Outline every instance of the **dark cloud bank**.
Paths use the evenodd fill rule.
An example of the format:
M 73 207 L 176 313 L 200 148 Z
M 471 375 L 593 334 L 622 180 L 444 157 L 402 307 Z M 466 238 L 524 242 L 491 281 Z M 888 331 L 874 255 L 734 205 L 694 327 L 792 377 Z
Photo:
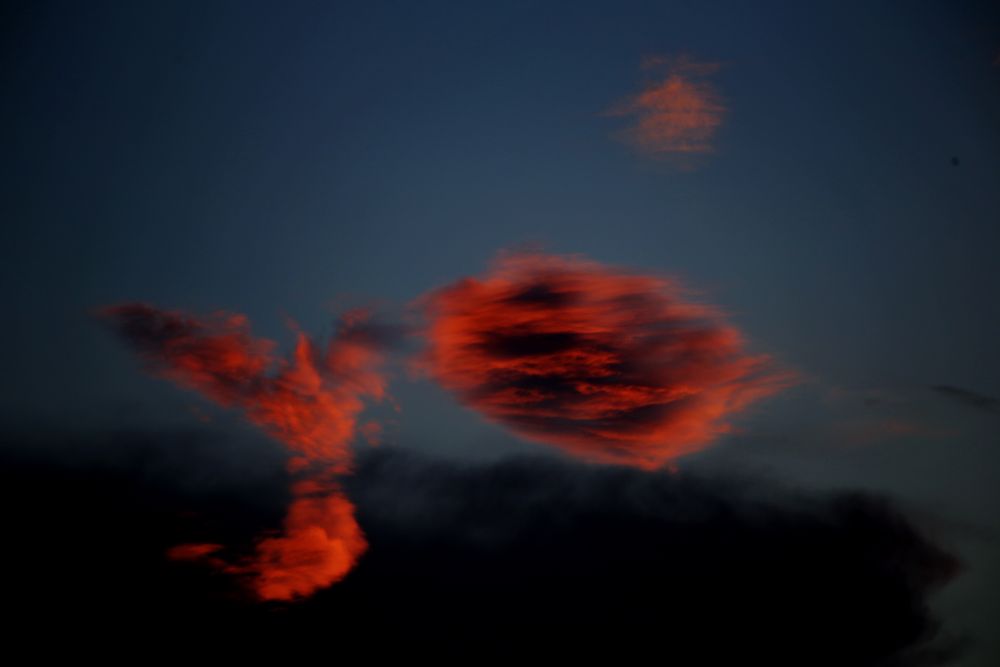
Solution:
M 479 466 L 451 464 L 385 448 L 361 455 L 356 474 L 345 483 L 371 547 L 346 580 L 298 604 L 255 603 L 234 579 L 199 564 L 169 562 L 163 553 L 176 543 L 208 541 L 251 549 L 260 530 L 279 530 L 288 493 L 279 453 L 264 443 L 243 443 L 244 457 L 232 457 L 233 438 L 205 432 L 35 439 L 7 435 L 0 451 L 6 525 L 5 565 L 8 648 L 24 643 L 39 658 L 56 651 L 82 656 L 147 658 L 167 654 L 231 660 L 247 656 L 307 657 L 335 664 L 340 660 L 440 657 L 576 660 L 704 665 L 734 664 L 859 666 L 945 664 L 951 652 L 928 608 L 928 595 L 955 576 L 957 562 L 922 535 L 884 499 L 864 494 L 805 495 L 759 481 L 714 479 L 526 458 Z

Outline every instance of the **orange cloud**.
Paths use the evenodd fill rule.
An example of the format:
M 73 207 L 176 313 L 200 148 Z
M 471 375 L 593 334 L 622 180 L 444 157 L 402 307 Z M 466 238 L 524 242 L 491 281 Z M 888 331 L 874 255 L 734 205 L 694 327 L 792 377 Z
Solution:
M 193 543 L 177 545 L 168 550 L 167 558 L 177 561 L 203 561 L 229 574 L 245 578 L 249 587 L 261 600 L 288 601 L 306 597 L 341 580 L 350 572 L 367 549 L 367 540 L 355 517 L 355 507 L 335 481 L 322 479 L 323 474 L 305 477 L 292 487 L 293 499 L 286 513 L 282 531 L 279 535 L 262 538 L 257 543 L 253 557 L 233 563 L 216 555 L 224 546 L 212 543 Z
M 378 368 L 383 356 L 377 340 L 365 326 L 368 314 L 357 310 L 345 316 L 336 335 L 324 349 L 300 332 L 292 357 L 281 361 L 273 356 L 274 342 L 251 337 L 246 317 L 223 312 L 201 319 L 140 304 L 126 304 L 101 311 L 147 362 L 151 371 L 218 403 L 242 409 L 248 420 L 285 445 L 292 454 L 288 469 L 298 477 L 282 535 L 260 540 L 253 559 L 234 565 L 212 555 L 222 547 L 212 544 L 178 545 L 167 554 L 174 560 L 205 559 L 230 573 L 249 577 L 251 586 L 262 599 L 287 600 L 308 595 L 345 577 L 368 546 L 354 516 L 354 508 L 336 482 L 336 476 L 348 472 L 352 461 L 351 445 L 365 398 L 381 399 L 385 394 L 385 380 Z M 367 434 L 377 433 L 377 424 L 361 429 Z
M 625 132 L 626 139 L 642 151 L 657 155 L 687 156 L 712 152 L 715 135 L 727 111 L 716 88 L 708 78 L 719 70 L 719 64 L 700 63 L 684 58 L 671 59 L 651 58 L 644 63 L 645 68 L 665 69 L 665 76 L 649 84 L 643 91 L 612 108 L 608 115 L 628 117 L 635 121 Z
M 144 304 L 128 304 L 103 310 L 146 360 L 152 372 L 198 392 L 220 404 L 244 409 L 247 419 L 306 460 L 335 462 L 350 457 L 349 449 L 364 396 L 381 399 L 385 392 L 384 377 L 376 370 L 382 354 L 377 343 L 364 327 L 364 313 L 356 312 L 346 315 L 336 336 L 323 351 L 307 335 L 299 333 L 293 354 L 285 361 L 273 357 L 274 342 L 250 336 L 248 320 L 242 315 L 221 312 L 200 320 L 183 314 L 160 310 Z M 272 367 L 278 366 L 276 374 L 267 375 Z
M 653 468 L 706 446 L 713 438 L 727 430 L 727 418 L 757 400 L 790 384 L 791 374 L 775 371 L 767 357 L 744 354 L 742 337 L 714 308 L 686 300 L 678 284 L 660 277 L 625 272 L 579 258 L 525 253 L 502 255 L 486 275 L 460 281 L 423 297 L 420 302 L 428 319 L 429 346 L 420 362 L 424 369 L 469 406 L 529 439 L 555 445 L 587 459 Z
M 263 539 L 257 544 L 256 555 L 249 563 L 234 565 L 224 568 L 230 573 L 249 577 L 252 588 L 262 600 L 292 600 L 299 597 L 306 597 L 343 579 L 353 568 L 359 558 L 367 549 L 367 541 L 355 518 L 355 508 L 336 483 L 324 483 L 315 479 L 307 479 L 296 484 L 293 488 L 294 499 L 286 515 L 282 535 Z

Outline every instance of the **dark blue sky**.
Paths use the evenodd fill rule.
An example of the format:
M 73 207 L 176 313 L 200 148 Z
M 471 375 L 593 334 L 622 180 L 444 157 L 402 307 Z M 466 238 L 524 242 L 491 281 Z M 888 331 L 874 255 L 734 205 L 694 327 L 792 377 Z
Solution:
M 223 308 L 248 314 L 257 332 L 290 343 L 286 316 L 312 331 L 326 331 L 335 305 L 378 300 L 390 314 L 427 290 L 482 270 L 497 250 L 529 242 L 615 264 L 676 275 L 727 311 L 753 344 L 809 378 L 801 387 L 755 408 L 740 432 L 693 464 L 760 467 L 808 484 L 869 486 L 899 495 L 939 524 L 975 566 L 944 602 L 958 627 L 980 632 L 996 617 L 1000 554 L 1000 499 L 993 481 L 1000 464 L 1000 416 L 930 388 L 942 384 L 1000 397 L 1000 276 L 996 262 L 1000 233 L 1000 16 L 988 3 L 665 3 L 56 3 L 6 2 L 0 13 L 0 209 L 4 235 L 0 268 L 9 315 L 1 334 L 7 353 L 0 416 L 8 424 L 96 425 L 195 423 L 197 399 L 139 373 L 134 359 L 87 314 L 97 306 L 131 300 L 202 312 Z M 692 168 L 640 154 L 615 136 L 628 121 L 604 113 L 644 84 L 643 57 L 683 54 L 722 66 L 712 79 L 728 110 L 710 153 Z M 391 389 L 403 409 L 388 435 L 401 446 L 487 457 L 534 449 L 459 407 L 437 387 L 398 375 Z M 985 665 L 996 643 L 962 663 Z

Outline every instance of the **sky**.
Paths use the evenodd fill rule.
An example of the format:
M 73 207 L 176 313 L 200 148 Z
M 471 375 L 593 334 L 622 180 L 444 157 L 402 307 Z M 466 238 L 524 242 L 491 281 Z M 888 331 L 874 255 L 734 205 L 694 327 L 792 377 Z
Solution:
M 366 401 L 342 413 L 351 430 L 377 421 L 386 455 L 358 452 L 358 478 L 387 487 L 405 464 L 429 481 L 413 494 L 460 483 L 433 466 L 508 465 L 509 457 L 551 455 L 568 465 L 613 443 L 615 465 L 660 465 L 701 477 L 746 475 L 813 493 L 860 491 L 887 498 L 934 544 L 957 556 L 958 573 L 926 599 L 958 647 L 942 664 L 971 667 L 997 664 L 1000 645 L 993 629 L 1000 614 L 1000 436 L 999 275 L 995 261 L 1000 235 L 1000 13 L 988 2 L 766 2 L 242 3 L 8 2 L 0 6 L 0 219 L 4 220 L 0 268 L 9 318 L 0 332 L 6 354 L 0 421 L 9 453 L 33 448 L 47 465 L 68 465 L 71 485 L 129 449 L 106 433 L 145 433 L 156 448 L 170 433 L 209 430 L 219 437 L 218 453 L 192 464 L 225 490 L 238 465 L 264 480 L 284 473 L 275 441 L 311 461 L 316 451 L 270 424 L 254 393 L 283 376 L 181 375 L 166 377 L 148 364 L 177 362 L 147 336 L 116 336 L 104 309 L 142 302 L 151 318 L 187 313 L 194 338 L 203 319 L 220 310 L 243 315 L 255 340 L 272 339 L 277 359 L 302 340 L 329 341 L 325 354 L 358 360 L 349 370 L 295 366 L 333 375 L 332 402 Z M 504 256 L 545 268 L 547 289 L 593 279 L 593 291 L 632 276 L 660 276 L 680 287 L 662 308 L 651 286 L 620 288 L 642 300 L 657 326 L 689 326 L 692 303 L 711 305 L 709 331 L 742 336 L 715 371 L 749 395 L 726 415 L 699 423 L 696 448 L 651 450 L 649 437 L 623 457 L 621 422 L 611 436 L 583 441 L 564 425 L 482 397 L 483 378 L 448 357 L 446 327 L 467 325 L 462 278 L 528 280 L 504 274 Z M 351 497 L 370 542 L 357 567 L 359 582 L 379 581 L 378 544 L 405 545 L 379 500 L 352 480 L 332 482 L 327 499 Z M 369 359 L 369 338 L 352 338 L 344 314 L 358 307 L 399 334 Z M 461 334 L 482 337 L 524 311 L 503 311 Z M 619 322 L 620 312 L 596 307 L 574 324 Z M 768 381 L 745 379 L 750 359 L 766 359 Z M 740 496 L 709 486 L 694 495 L 738 503 Z M 477 364 L 505 363 L 506 348 L 486 348 Z M 517 483 L 544 485 L 553 473 L 546 467 Z M 297 485 L 291 507 L 317 500 Z

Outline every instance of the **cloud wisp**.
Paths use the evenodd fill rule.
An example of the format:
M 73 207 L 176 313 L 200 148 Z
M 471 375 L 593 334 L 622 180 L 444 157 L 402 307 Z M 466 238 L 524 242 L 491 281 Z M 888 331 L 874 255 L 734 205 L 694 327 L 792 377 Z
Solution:
M 965 389 L 948 385 L 936 385 L 931 387 L 933 391 L 952 400 L 969 407 L 982 411 L 996 414 L 1000 413 L 1000 399 L 989 396 Z
M 419 302 L 427 319 L 428 347 L 419 365 L 467 405 L 528 439 L 554 445 L 586 459 L 653 468 L 701 448 L 728 429 L 728 417 L 793 382 L 792 374 L 777 370 L 767 356 L 745 354 L 743 337 L 715 308 L 692 301 L 676 282 L 660 277 L 624 271 L 580 258 L 530 252 L 500 255 L 486 275 L 464 279 L 422 297 Z
M 688 157 L 712 153 L 715 136 L 727 112 L 721 96 L 710 77 L 719 70 L 719 64 L 698 62 L 684 57 L 671 59 L 656 57 L 645 60 L 644 69 L 657 71 L 661 74 L 637 94 L 613 106 L 606 115 L 628 118 L 633 122 L 624 132 L 625 139 L 643 153 L 659 156 Z
M 168 555 L 178 560 L 205 559 L 229 573 L 246 577 L 259 597 L 266 600 L 288 600 L 309 595 L 344 578 L 367 548 L 365 537 L 354 516 L 354 506 L 343 492 L 339 477 L 351 470 L 352 446 L 365 398 L 379 400 L 385 396 L 385 380 L 379 369 L 383 357 L 378 341 L 366 324 L 368 315 L 360 310 L 345 314 L 337 333 L 324 349 L 301 331 L 291 358 L 278 360 L 273 354 L 274 342 L 252 337 L 245 316 L 222 312 L 202 319 L 141 304 L 125 304 L 104 309 L 101 313 L 144 359 L 150 371 L 221 405 L 241 409 L 247 420 L 281 443 L 290 451 L 289 471 L 296 476 L 282 534 L 258 540 L 255 557 L 232 563 L 216 555 L 222 546 L 211 544 L 184 544 L 171 549 Z

